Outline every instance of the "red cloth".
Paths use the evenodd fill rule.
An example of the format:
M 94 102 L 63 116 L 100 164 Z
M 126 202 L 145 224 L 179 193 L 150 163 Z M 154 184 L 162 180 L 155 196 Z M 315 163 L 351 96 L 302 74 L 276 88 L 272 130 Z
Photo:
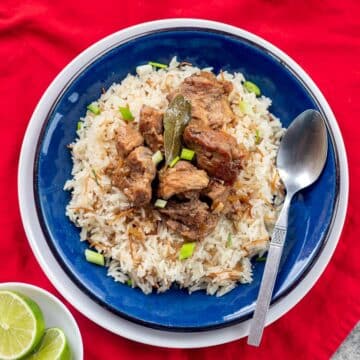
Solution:
M 40 97 L 55 75 L 78 53 L 94 42 L 115 31 L 140 22 L 169 17 L 198 17 L 226 22 L 253 32 L 272 42 L 294 58 L 312 77 L 327 98 L 337 118 L 345 140 L 349 157 L 351 184 L 350 200 L 346 224 L 336 252 L 324 274 L 311 291 L 297 306 L 266 330 L 261 347 L 257 349 L 247 346 L 244 339 L 225 345 L 200 350 L 177 350 L 161 349 L 135 343 L 110 333 L 88 320 L 68 304 L 79 323 L 84 341 L 85 359 L 190 359 L 236 358 L 247 359 L 328 359 L 360 318 L 360 235 L 359 212 L 356 208 L 356 202 L 360 197 L 360 158 L 356 143 L 360 130 L 360 103 L 358 99 L 360 87 L 360 22 L 360 2 L 356 0 L 301 1 L 237 0 L 184 0 L 180 1 L 164 0 L 76 1 L 26 0 L 18 1 L 2 0 L 0 4 L 0 142 L 1 146 L 0 165 L 0 227 L 2 231 L 0 242 L 0 281 L 24 281 L 43 287 L 60 296 L 43 273 L 31 252 L 22 227 L 17 202 L 17 166 L 21 142 L 31 114 Z

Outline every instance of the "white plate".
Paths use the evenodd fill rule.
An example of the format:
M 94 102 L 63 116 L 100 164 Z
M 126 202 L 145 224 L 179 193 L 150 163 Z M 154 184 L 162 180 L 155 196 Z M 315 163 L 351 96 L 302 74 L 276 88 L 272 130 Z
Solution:
M 164 28 L 189 27 L 199 27 L 218 30 L 232 33 L 254 42 L 276 54 L 286 65 L 295 70 L 310 89 L 321 105 L 330 124 L 339 153 L 340 175 L 339 202 L 331 232 L 323 250 L 310 271 L 288 295 L 280 300 L 270 308 L 266 324 L 270 324 L 282 316 L 299 302 L 313 286 L 324 270 L 334 251 L 342 229 L 346 213 L 348 197 L 348 171 L 346 153 L 340 131 L 335 118 L 328 104 L 318 88 L 306 73 L 290 58 L 280 50 L 264 40 L 250 33 L 235 27 L 212 21 L 192 19 L 166 19 L 142 24 L 122 30 L 111 35 L 98 42 L 83 52 L 64 68 L 48 88 L 37 106 L 31 119 L 24 139 L 20 157 L 18 180 L 19 199 L 21 214 L 26 233 L 33 251 L 42 268 L 54 285 L 67 300 L 82 313 L 99 325 L 121 336 L 143 343 L 165 347 L 182 348 L 190 348 L 203 347 L 225 343 L 247 336 L 249 325 L 249 320 L 226 328 L 195 333 L 172 332 L 147 328 L 127 321 L 100 306 L 83 293 L 70 279 L 61 268 L 52 254 L 43 235 L 36 213 L 33 189 L 33 168 L 36 146 L 42 125 L 54 101 L 65 84 L 74 74 L 93 58 L 119 41 L 127 39 L 143 33 Z
M 67 339 L 72 352 L 73 360 L 83 360 L 83 345 L 81 335 L 79 329 L 75 320 L 70 312 L 60 300 L 50 293 L 38 287 L 29 284 L 14 282 L 10 283 L 0 283 L 0 290 L 10 290 L 19 292 L 29 297 L 38 304 L 42 311 L 45 319 L 46 328 L 57 327 L 63 330 Z

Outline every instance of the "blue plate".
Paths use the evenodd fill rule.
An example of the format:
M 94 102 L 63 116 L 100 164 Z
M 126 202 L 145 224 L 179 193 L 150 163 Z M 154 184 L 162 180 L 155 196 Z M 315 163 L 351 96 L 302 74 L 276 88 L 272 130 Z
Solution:
M 239 286 L 221 298 L 206 295 L 200 291 L 191 295 L 175 287 L 166 293 L 145 295 L 139 290 L 114 282 L 107 274 L 107 269 L 92 265 L 84 260 L 84 251 L 88 244 L 79 241 L 79 230 L 65 217 L 65 208 L 70 199 L 70 193 L 63 191 L 64 182 L 71 178 L 72 161 L 67 145 L 73 141 L 78 120 L 85 114 L 86 106 L 100 96 L 102 87 L 107 88 L 114 82 L 120 82 L 129 72 L 134 73 L 135 67 L 150 60 L 166 63 L 175 55 L 182 61 L 188 61 L 199 67 L 213 66 L 215 71 L 242 72 L 246 78 L 258 84 L 264 94 L 274 100 L 270 110 L 280 118 L 285 128 L 302 111 L 312 108 L 324 113 L 311 92 L 303 83 L 295 72 L 288 68 L 272 53 L 247 40 L 230 34 L 203 29 L 178 28 L 147 33 L 119 44 L 109 49 L 80 70 L 69 82 L 59 95 L 48 116 L 39 139 L 34 169 L 35 175 L 34 189 L 39 219 L 50 247 L 64 269 L 82 290 L 103 306 L 128 319 L 148 326 L 170 330 L 196 331 L 225 326 L 245 320 L 251 316 L 258 291 L 264 264 L 253 262 L 254 281 L 250 284 Z M 316 184 L 302 192 L 294 199 L 290 213 L 289 228 L 281 266 L 274 293 L 273 302 L 290 292 L 306 274 L 321 251 L 330 229 L 338 195 L 338 162 L 332 135 L 329 131 L 329 154 L 324 171 Z

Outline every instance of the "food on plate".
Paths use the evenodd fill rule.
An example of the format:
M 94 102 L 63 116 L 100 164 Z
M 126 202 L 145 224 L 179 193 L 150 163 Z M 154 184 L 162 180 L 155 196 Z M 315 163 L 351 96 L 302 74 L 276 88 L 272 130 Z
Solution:
M 120 164 L 117 164 L 118 169 L 110 175 L 112 178 L 114 185 L 123 191 L 123 192 L 134 206 L 144 206 L 150 204 L 152 193 L 152 183 L 156 175 L 156 167 L 153 161 L 152 156 L 153 154 L 149 148 L 145 146 L 139 146 L 132 151 L 126 158 L 125 160 L 120 160 Z
M 139 122 L 139 130 L 145 140 L 147 146 L 154 152 L 159 150 L 163 150 L 164 143 L 163 134 L 163 114 L 158 110 L 149 106 L 145 105 L 140 109 Z
M 86 249 L 84 254 L 87 261 L 94 264 L 101 266 L 104 266 L 105 264 L 105 259 L 103 255 L 102 254 L 92 250 Z
M 199 169 L 188 161 L 180 160 L 174 166 L 161 169 L 158 174 L 159 182 L 157 193 L 158 196 L 163 199 L 168 199 L 176 195 L 181 195 L 185 197 L 193 190 L 193 194 L 199 194 L 199 190 L 206 188 L 209 183 L 209 178 L 207 174 L 204 170 Z
M 220 130 L 213 130 L 205 126 L 199 126 L 195 125 L 186 127 L 183 136 L 184 141 L 186 145 L 194 150 L 197 156 L 197 166 L 202 169 L 206 170 L 208 174 L 215 178 L 223 180 L 229 184 L 233 184 L 237 177 L 242 166 L 242 159 L 245 153 L 241 151 L 240 147 L 235 138 L 224 131 Z
M 269 232 L 276 220 L 284 195 L 284 189 L 275 166 L 276 153 L 284 131 L 279 120 L 269 110 L 271 100 L 261 95 L 260 88 L 239 73 L 222 72 L 215 74 L 211 68 L 200 69 L 187 62 L 179 63 L 175 57 L 168 65 L 153 62 L 136 67 L 136 75 L 129 74 L 121 83 L 113 85 L 92 103 L 77 129 L 78 136 L 70 146 L 73 159 L 72 178 L 66 182 L 65 189 L 71 191 L 71 199 L 66 210 L 67 215 L 80 229 L 80 239 L 88 241 L 93 250 L 88 250 L 87 260 L 96 264 L 108 266 L 108 274 L 117 281 L 140 289 L 145 293 L 166 291 L 175 283 L 191 292 L 203 289 L 209 294 L 220 296 L 230 291 L 239 283 L 248 283 L 252 280 L 251 257 L 262 258 L 269 245 Z

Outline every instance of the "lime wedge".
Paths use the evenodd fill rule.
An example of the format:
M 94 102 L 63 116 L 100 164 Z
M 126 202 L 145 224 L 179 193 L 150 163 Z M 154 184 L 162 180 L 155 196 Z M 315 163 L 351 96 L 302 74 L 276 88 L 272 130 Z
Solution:
M 18 293 L 6 290 L 0 291 L 0 359 L 8 360 L 20 358 L 30 353 L 38 344 L 44 333 L 45 327 L 45 323 L 43 315 L 38 305 L 28 297 Z
M 66 339 L 65 335 L 61 329 L 57 328 L 50 328 L 46 330 L 41 342 L 35 353 L 32 354 L 27 360 L 69 360 L 72 358 L 70 349 Z

